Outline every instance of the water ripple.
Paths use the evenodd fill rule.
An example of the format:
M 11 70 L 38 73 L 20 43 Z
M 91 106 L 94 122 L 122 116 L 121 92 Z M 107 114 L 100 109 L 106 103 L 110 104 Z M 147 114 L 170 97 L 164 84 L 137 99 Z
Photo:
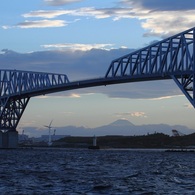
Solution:
M 44 194 L 71 195 L 84 194 L 88 195 L 105 194 L 136 194 L 194 194 L 195 188 L 195 166 L 194 168 L 195 159 L 193 153 L 168 153 L 157 151 L 145 151 L 123 150 L 103 150 L 93 151 L 85 149 L 39 149 L 27 150 L 4 150 L 0 151 L 1 162 L 0 163 L 0 194 L 4 195 L 9 194 Z

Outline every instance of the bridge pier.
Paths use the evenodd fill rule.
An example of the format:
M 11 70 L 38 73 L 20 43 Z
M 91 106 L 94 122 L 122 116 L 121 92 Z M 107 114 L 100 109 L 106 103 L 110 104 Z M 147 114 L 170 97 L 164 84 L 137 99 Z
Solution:
M 17 148 L 18 146 L 18 132 L 16 131 L 0 131 L 0 149 L 10 149 Z

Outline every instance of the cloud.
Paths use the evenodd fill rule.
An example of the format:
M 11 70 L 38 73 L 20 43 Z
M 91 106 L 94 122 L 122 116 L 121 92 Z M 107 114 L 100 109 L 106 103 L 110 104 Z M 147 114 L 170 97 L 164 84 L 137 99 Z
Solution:
M 17 24 L 16 27 L 23 28 L 41 28 L 56 27 L 62 27 L 67 25 L 67 23 L 65 21 L 61 20 L 38 20 L 36 21 L 28 21 L 22 22 Z
M 159 13 L 154 13 L 150 14 L 150 17 L 152 18 L 146 18 L 145 16 L 146 22 L 142 22 L 142 26 L 143 28 L 148 30 L 148 32 L 143 35 L 146 36 L 159 36 L 163 38 L 176 34 L 182 31 L 186 30 L 195 26 L 195 10 L 191 10 L 193 11 L 187 11 L 184 13 L 180 12 L 182 11 L 162 12 L 158 14 Z
M 137 1 L 131 0 L 122 0 L 121 3 L 122 4 L 126 6 L 130 6 L 132 8 L 131 12 L 131 16 L 140 20 L 142 20 L 142 27 L 149 31 L 144 35 L 147 36 L 157 36 L 166 37 L 195 26 L 195 1 L 193 0 L 185 0 L 187 1 L 179 0 L 169 0 L 166 4 L 164 0 L 141 0 Z
M 142 117 L 146 118 L 147 117 L 145 112 L 135 112 L 131 113 L 131 116 L 134 117 Z
M 113 17 L 115 21 L 116 20 L 122 18 L 133 18 L 132 14 L 132 8 L 126 7 L 128 8 L 103 8 L 99 9 L 94 7 L 82 7 L 82 8 L 71 10 L 63 10 L 67 13 L 66 14 L 74 16 L 91 17 L 93 17 L 97 19 L 101 19 Z
M 70 10 L 38 10 L 36 11 L 32 11 L 28 13 L 22 15 L 23 17 L 28 18 L 33 17 L 48 18 L 54 18 L 65 14 L 69 14 L 73 12 Z
M 184 10 L 189 10 L 195 7 L 195 1 L 193 0 L 184 0 L 186 1 L 180 0 L 170 0 L 167 2 L 164 1 L 166 0 L 157 0 L 159 1 L 153 0 L 138 0 L 140 1 L 132 0 L 121 0 L 120 2 L 125 5 L 128 5 L 132 7 L 138 7 L 142 9 L 147 9 L 153 11 L 167 11 Z
M 58 20 L 47 20 L 51 18 L 53 18 L 57 16 L 57 13 L 55 14 L 51 12 L 50 12 L 43 14 L 44 13 L 35 14 L 38 12 L 33 12 L 33 14 L 24 14 L 25 17 L 38 17 L 49 18 L 47 19 L 41 20 L 27 20 L 23 22 L 19 23 L 14 26 L 11 26 L 5 25 L 1 27 L 6 30 L 8 29 L 15 28 L 43 28 L 54 27 L 52 28 L 58 27 L 62 27 L 66 26 L 71 23 L 73 23 L 79 21 L 79 19 L 76 19 L 72 21 Z
M 137 112 L 128 112 L 120 113 L 116 113 L 117 117 L 130 117 L 128 116 L 135 117 L 140 117 L 147 118 L 147 116 L 145 112 L 135 111 Z
M 84 17 L 95 17 L 96 19 L 100 19 L 112 17 L 116 17 L 115 19 L 116 21 L 116 18 L 130 17 L 130 8 L 108 8 L 98 9 L 94 7 L 83 7 L 78 9 L 73 9 L 55 10 L 42 10 L 32 11 L 28 13 L 23 14 L 22 16 L 26 18 L 33 17 L 50 18 L 54 18 L 63 15 L 79 16 Z
M 41 10 L 33 11 L 21 15 L 25 18 L 32 18 L 36 17 L 47 19 L 55 18 L 64 15 L 76 17 L 83 17 L 101 19 L 110 18 L 115 21 L 120 20 L 124 18 L 133 19 L 137 19 L 141 21 L 141 26 L 147 31 L 143 36 L 157 36 L 163 38 L 177 33 L 192 27 L 195 26 L 195 0 L 170 0 L 166 3 L 162 0 L 141 0 L 137 1 L 133 0 L 122 0 L 113 7 L 102 8 L 88 7 L 83 7 L 76 9 L 45 10 Z M 26 21 L 18 24 L 17 26 L 23 28 L 33 27 L 37 28 L 52 27 L 61 27 L 67 25 L 67 21 L 57 20 L 53 21 L 47 20 L 40 20 L 36 21 Z M 45 4 L 46 3 L 53 6 L 62 5 L 69 3 L 79 2 L 79 0 L 45 0 Z M 6 25 L 1 27 L 4 29 L 12 28 L 10 26 Z M 39 24 L 43 23 L 43 25 Z
M 173 96 L 164 96 L 156 98 L 152 98 L 148 99 L 153 101 L 154 100 L 159 100 L 170 99 L 176 97 L 176 96 L 172 95 Z M 185 96 L 183 95 L 178 95 L 177 94 L 177 98 L 179 96 Z
M 81 96 L 79 94 L 73 93 L 68 97 L 75 98 L 80 98 Z
M 5 30 L 6 30 L 14 27 L 11 26 L 5 25 L 1 27 Z
M 85 51 L 93 49 L 110 49 L 113 44 L 83 44 L 69 43 L 66 43 L 62 44 L 53 44 L 41 45 L 42 47 L 47 48 L 65 49 L 72 50 L 76 50 Z
M 66 5 L 67 4 L 79 2 L 84 0 L 44 0 L 45 3 L 51 6 L 55 6 Z
M 119 20 L 124 18 L 128 18 L 130 19 L 134 18 L 140 20 L 143 28 L 148 31 L 143 36 L 159 36 L 163 38 L 177 33 L 192 27 L 195 26 L 195 4 L 194 0 L 185 0 L 187 1 L 179 0 L 171 0 L 167 3 L 164 3 L 164 0 L 157 0 L 159 1 L 151 0 L 141 0 L 137 1 L 133 0 L 122 0 L 118 5 L 114 7 L 106 8 L 84 7 L 78 9 L 53 11 L 41 11 L 33 12 L 25 16 L 30 16 L 55 17 L 61 15 L 59 14 L 65 15 L 64 14 L 73 16 L 88 17 L 93 17 L 97 19 L 111 18 L 114 20 Z
M 27 53 L 19 53 L 9 50 L 4 49 L 0 54 L 0 69 L 12 69 L 21 70 L 36 71 L 58 73 L 66 74 L 70 81 L 104 77 L 107 70 L 112 60 L 124 55 L 133 51 L 129 49 L 113 49 L 109 50 L 97 49 L 86 50 L 88 51 L 80 50 L 75 51 L 71 50 L 60 50 L 42 51 Z M 169 96 L 174 96 L 182 94 L 180 90 L 176 85 L 173 80 L 163 80 L 159 81 L 154 81 L 131 83 L 112 85 L 103 86 L 90 88 L 79 89 L 72 91 L 67 91 L 59 94 L 63 97 L 63 95 L 71 97 L 72 94 L 80 94 L 78 95 L 93 93 L 101 93 L 113 98 L 130 98 L 147 99 L 164 97 Z

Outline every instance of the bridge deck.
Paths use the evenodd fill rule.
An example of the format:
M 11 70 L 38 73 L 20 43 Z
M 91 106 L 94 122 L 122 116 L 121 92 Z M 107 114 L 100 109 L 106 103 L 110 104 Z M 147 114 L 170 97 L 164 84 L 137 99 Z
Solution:
M 157 80 L 160 80 L 173 79 L 169 76 L 171 75 L 162 76 L 164 77 L 157 75 L 153 75 L 149 77 L 146 75 L 147 76 L 139 77 L 135 76 L 131 77 L 127 76 L 119 77 L 101 78 L 97 78 L 82 80 L 75 81 L 63 84 L 58 85 L 56 86 L 52 86 L 48 88 L 38 90 L 38 89 L 15 94 L 14 93 L 15 98 L 17 95 L 22 96 L 32 97 L 40 95 L 44 95 L 61 91 L 65 91 L 77 89 L 93 87 L 101 86 L 105 86 L 115 84 L 129 83 L 133 82 L 137 82 Z M 178 74 L 178 78 L 179 77 L 182 75 Z

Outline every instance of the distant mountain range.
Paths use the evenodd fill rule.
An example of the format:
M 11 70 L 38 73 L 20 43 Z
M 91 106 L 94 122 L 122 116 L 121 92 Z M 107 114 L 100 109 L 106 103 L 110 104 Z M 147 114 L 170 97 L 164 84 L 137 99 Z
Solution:
M 195 130 L 189 128 L 185 126 L 177 125 L 172 126 L 165 124 L 159 124 L 139 125 L 135 125 L 129 121 L 124 119 L 120 119 L 118 120 L 113 122 L 113 123 L 95 128 L 86 128 L 82 126 L 81 127 L 71 126 L 60 127 L 56 128 L 56 135 L 60 135 L 81 136 L 90 136 L 97 135 L 95 136 L 116 135 L 143 135 L 152 134 L 156 132 L 161 133 L 167 134 L 168 135 L 172 135 L 172 130 L 175 129 L 184 134 L 188 134 L 195 133 Z M 29 135 L 29 137 L 39 137 L 42 135 L 48 135 L 48 129 L 44 129 L 40 130 L 35 127 L 25 127 L 24 130 L 24 134 Z

